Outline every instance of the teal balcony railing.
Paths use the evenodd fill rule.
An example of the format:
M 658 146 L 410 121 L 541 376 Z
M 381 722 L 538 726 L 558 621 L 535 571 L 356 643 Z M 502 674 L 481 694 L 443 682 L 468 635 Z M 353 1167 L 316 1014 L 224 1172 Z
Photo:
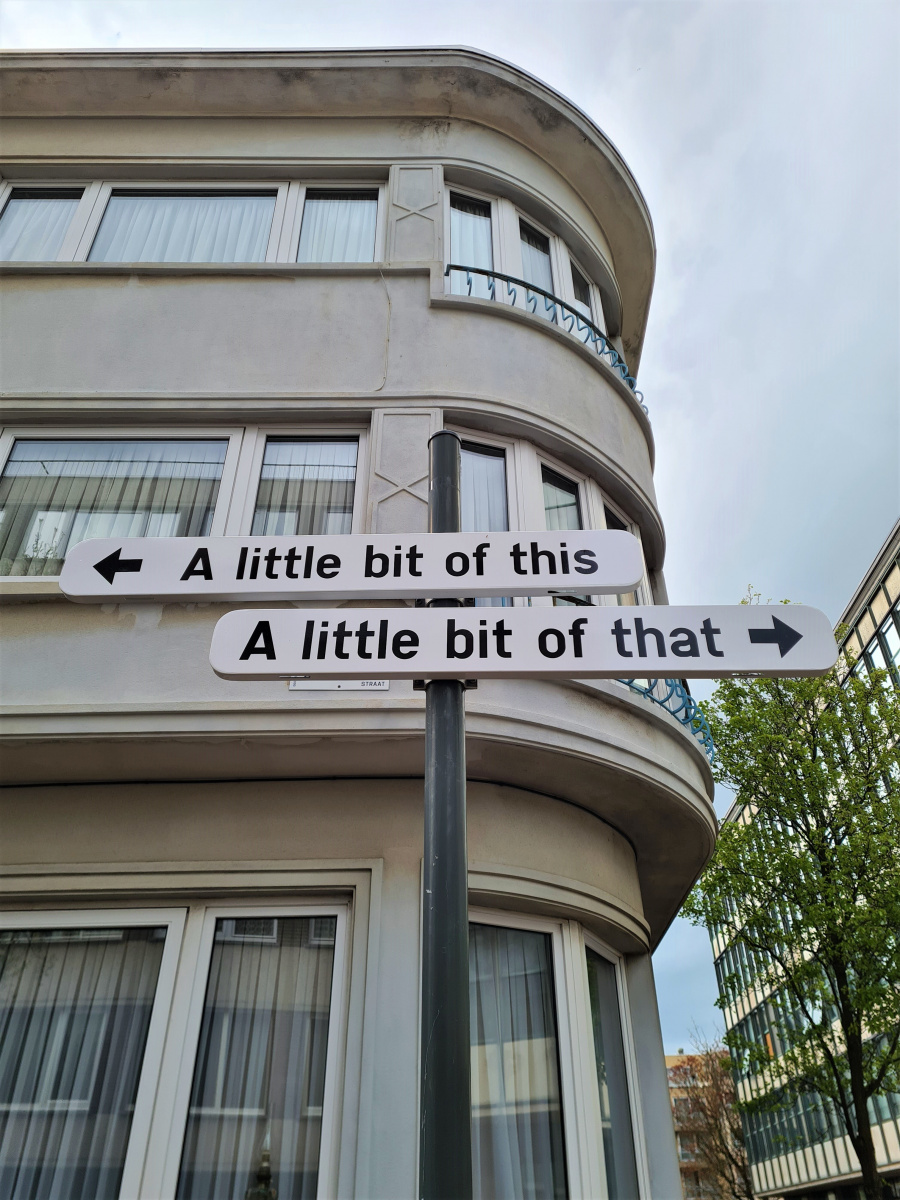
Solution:
M 670 712 L 691 734 L 701 745 L 710 763 L 714 760 L 715 752 L 712 736 L 704 714 L 688 691 L 682 681 L 673 679 L 621 679 L 618 681 L 633 691 Z

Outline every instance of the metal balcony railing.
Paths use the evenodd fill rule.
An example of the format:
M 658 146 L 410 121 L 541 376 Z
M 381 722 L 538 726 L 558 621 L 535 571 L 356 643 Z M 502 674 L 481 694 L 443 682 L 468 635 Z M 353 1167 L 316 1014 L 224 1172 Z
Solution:
M 709 762 L 713 762 L 715 755 L 714 744 L 709 726 L 703 713 L 680 680 L 670 679 L 619 679 L 620 683 L 670 712 L 691 734 L 701 744 Z
M 576 337 L 585 345 L 591 344 L 595 351 L 621 378 L 632 391 L 644 412 L 648 413 L 642 393 L 637 389 L 635 380 L 628 372 L 627 365 L 599 328 L 589 320 L 577 309 L 560 298 L 525 280 L 487 269 L 451 263 L 447 265 L 444 274 L 449 278 L 451 271 L 465 272 L 468 294 L 472 294 L 473 276 L 485 277 L 490 300 L 497 301 L 497 280 L 506 284 L 506 296 L 510 298 L 512 305 L 516 306 L 519 288 L 524 289 L 524 301 L 526 310 L 537 314 L 539 297 L 543 299 L 546 318 Z

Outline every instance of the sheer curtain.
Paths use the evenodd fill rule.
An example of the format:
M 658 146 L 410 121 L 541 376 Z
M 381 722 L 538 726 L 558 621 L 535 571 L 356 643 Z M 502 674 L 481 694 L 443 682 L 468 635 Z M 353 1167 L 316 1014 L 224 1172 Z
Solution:
M 118 1195 L 165 937 L 165 928 L 113 928 L 0 932 L 0 1194 L 7 1200 L 114 1200 Z
M 207 536 L 211 524 L 228 443 L 224 440 L 118 440 L 16 440 L 0 481 L 0 575 L 58 575 L 68 548 L 87 538 L 138 536 Z
M 284 1200 L 305 1200 L 316 1195 L 336 922 L 334 917 L 300 918 L 226 918 L 217 921 L 177 1194 L 179 1200 L 240 1200 L 256 1182 L 257 1171 L 267 1158 L 272 1172 L 271 1185 Z
M 602 1134 L 609 1200 L 640 1200 L 638 1187 L 622 1028 L 615 965 L 589 949 L 586 953 L 596 1062 L 600 1095 Z
M 472 924 L 469 935 L 473 1180 L 475 1200 L 557 1200 L 567 1195 L 550 935 L 540 933 Z
M 44 190 L 31 192 L 26 189 L 14 189 L 0 219 L 0 261 L 55 261 L 82 194 L 81 190 Z
M 463 532 L 481 532 L 504 531 L 508 529 L 507 487 L 505 454 L 503 450 L 463 442 L 461 452 L 461 526 Z M 509 606 L 512 599 L 503 597 L 476 598 L 476 606 L 493 607 Z
M 253 534 L 300 536 L 331 533 L 342 534 L 351 532 L 358 445 L 355 440 L 335 441 L 268 438 L 266 444 L 252 529 Z
M 580 512 L 577 484 L 563 477 L 546 466 L 542 466 L 543 496 L 547 530 L 579 530 L 583 527 Z
M 450 261 L 461 265 L 493 270 L 491 219 L 491 207 L 488 203 L 451 192 L 450 203 Z M 468 284 L 465 272 L 452 270 L 450 277 L 452 294 L 468 294 Z M 473 275 L 471 296 L 490 298 L 488 279 L 483 276 Z
M 619 530 L 627 532 L 632 532 L 631 528 L 612 510 L 608 506 L 604 506 L 604 513 L 606 528 L 612 530 Z M 639 592 L 635 590 L 630 592 L 618 594 L 617 603 L 621 606 L 634 606 L 640 604 Z M 636 536 L 640 537 L 639 531 L 636 531 Z
M 305 197 L 297 262 L 372 262 L 374 258 L 377 206 L 377 191 L 308 190 Z
M 144 192 L 118 191 L 111 195 L 89 255 L 91 261 L 124 262 L 264 262 L 275 206 L 276 193 L 176 192 Z
M 520 221 L 520 235 L 523 279 L 548 292 L 553 292 L 553 281 L 551 264 L 549 239 L 523 221 Z M 553 306 L 547 308 L 544 297 L 537 295 L 535 313 L 552 321 L 554 310 Z

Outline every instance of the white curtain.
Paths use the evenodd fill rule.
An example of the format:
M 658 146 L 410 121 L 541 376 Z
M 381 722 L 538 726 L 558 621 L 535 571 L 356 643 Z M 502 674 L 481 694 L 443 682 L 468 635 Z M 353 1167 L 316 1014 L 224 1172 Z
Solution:
M 491 209 L 489 204 L 457 194 L 451 194 L 450 205 L 450 261 L 461 265 L 493 270 L 491 221 Z M 466 273 L 461 271 L 451 271 L 451 293 L 468 295 L 468 279 Z M 473 297 L 490 298 L 490 292 L 487 276 L 471 275 Z
M 542 479 L 546 526 L 548 530 L 577 530 L 582 528 L 578 497 L 578 488 L 576 484 L 567 480 L 546 467 L 542 467 Z
M 179 1200 L 239 1200 L 253 1186 L 265 1152 L 269 1156 L 273 1186 L 284 1200 L 304 1200 L 316 1196 L 336 920 L 327 918 L 220 919 L 217 924 L 198 1049 L 177 1194 Z
M 0 218 L 0 261 L 55 261 L 81 196 L 31 197 L 18 197 L 14 191 Z
M 14 931 L 0 934 L 0 1194 L 7 1200 L 113 1200 L 118 1194 L 166 931 L 160 928 Z
M 7 575 L 57 575 L 69 548 L 88 538 L 117 536 L 205 536 L 209 533 L 227 448 L 227 440 L 75 439 L 67 441 L 16 440 L 0 481 L 0 573 Z
M 257 262 L 265 260 L 275 203 L 275 193 L 238 194 L 220 193 L 197 194 L 172 192 L 115 193 L 111 195 L 89 255 L 91 261 L 120 262 Z
M 507 487 L 505 453 L 463 442 L 461 453 L 461 527 L 464 532 L 481 532 L 504 531 L 508 529 Z M 511 605 L 511 599 L 504 597 L 480 597 L 475 600 L 476 607 L 502 607 Z
M 559 1078 L 558 1054 L 550 938 L 547 934 L 472 924 L 469 931 L 473 1184 L 475 1200 L 560 1200 L 567 1195 Z
M 602 1134 L 609 1200 L 639 1200 L 638 1188 L 621 1019 L 620 1015 L 615 965 L 591 950 L 587 950 L 587 963 L 596 1063 L 600 1095 Z
M 374 260 L 377 207 L 377 192 L 317 191 L 309 190 L 306 194 L 304 205 L 297 262 L 370 262 Z
M 548 292 L 553 292 L 553 281 L 550 256 L 549 241 L 545 236 L 532 228 L 520 220 L 520 237 L 523 279 Z M 544 296 L 532 294 L 536 300 L 535 314 L 549 320 L 553 320 L 554 306 L 548 308 Z
M 252 527 L 252 534 L 277 535 L 349 534 L 351 530 L 358 442 L 269 438 L 266 445 Z

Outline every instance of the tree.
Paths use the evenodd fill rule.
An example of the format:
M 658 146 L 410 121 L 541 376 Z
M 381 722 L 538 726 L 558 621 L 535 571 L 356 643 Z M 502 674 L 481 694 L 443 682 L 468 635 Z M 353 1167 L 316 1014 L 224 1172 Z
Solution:
M 713 859 L 688 900 L 684 914 L 731 942 L 756 972 L 755 985 L 768 997 L 765 1008 L 769 1032 L 760 1040 L 732 1029 L 724 1039 L 750 1079 L 744 1108 L 788 1106 L 804 1095 L 835 1112 L 859 1159 L 866 1200 L 881 1200 L 882 1192 L 867 1109 L 869 1098 L 900 1089 L 900 695 L 882 671 L 857 679 L 841 664 L 825 676 L 805 679 L 736 678 L 720 682 L 706 711 L 716 747 L 715 779 L 734 791 L 739 817 L 724 824 Z M 737 998 L 747 987 L 735 971 L 724 978 L 721 1007 Z
M 682 1063 L 669 1069 L 670 1087 L 683 1090 L 678 1126 L 679 1135 L 691 1137 L 694 1147 L 694 1162 L 706 1186 L 705 1191 L 724 1200 L 753 1200 L 752 1180 L 744 1142 L 741 1120 L 736 1101 L 733 1065 L 728 1050 L 720 1045 L 709 1045 L 698 1036 L 695 1040 L 696 1053 L 685 1057 Z

